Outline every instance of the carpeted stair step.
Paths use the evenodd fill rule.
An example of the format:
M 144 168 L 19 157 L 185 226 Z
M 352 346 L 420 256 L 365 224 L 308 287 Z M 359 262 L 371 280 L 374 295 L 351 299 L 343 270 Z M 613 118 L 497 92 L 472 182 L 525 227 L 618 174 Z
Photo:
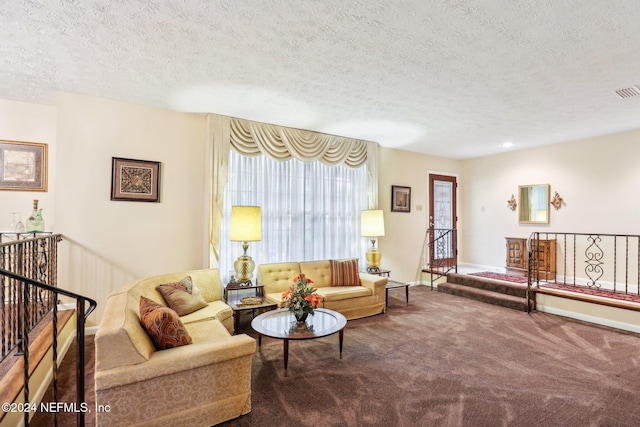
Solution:
M 456 273 L 447 274 L 447 282 L 485 290 L 507 295 L 515 296 L 522 298 L 526 298 L 527 285 L 523 284 L 504 281 L 488 278 L 469 275 L 465 275 Z
M 438 291 L 441 292 L 453 295 L 465 297 L 492 304 L 521 311 L 527 311 L 527 302 L 526 298 L 507 294 L 504 294 L 481 288 L 454 283 L 447 282 L 438 285 Z

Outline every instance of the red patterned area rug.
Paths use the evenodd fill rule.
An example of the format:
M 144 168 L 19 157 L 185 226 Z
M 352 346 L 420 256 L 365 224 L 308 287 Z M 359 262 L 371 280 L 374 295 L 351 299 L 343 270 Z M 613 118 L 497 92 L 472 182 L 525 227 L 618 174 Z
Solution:
M 595 296 L 620 300 L 637 303 L 640 303 L 640 295 L 634 294 L 626 294 L 605 289 L 591 288 L 585 286 L 569 285 L 554 283 L 541 283 L 540 286 L 545 288 L 554 289 Z M 527 284 L 527 277 L 523 276 L 519 276 L 490 272 L 480 272 L 476 273 L 470 273 L 469 275 L 516 283 Z
M 506 281 L 516 283 L 527 283 L 527 277 L 504 274 L 500 273 L 488 272 L 481 272 L 477 273 L 472 273 L 468 275 L 488 278 L 498 280 Z
M 568 285 L 553 283 L 540 284 L 541 287 L 566 291 L 614 299 L 627 301 L 636 303 L 640 303 L 640 295 L 632 294 L 626 294 L 604 289 L 592 288 L 581 286 Z

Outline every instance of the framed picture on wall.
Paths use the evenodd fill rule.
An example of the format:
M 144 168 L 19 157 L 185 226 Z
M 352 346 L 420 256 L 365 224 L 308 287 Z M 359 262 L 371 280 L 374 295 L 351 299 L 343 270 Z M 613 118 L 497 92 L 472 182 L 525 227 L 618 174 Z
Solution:
M 411 206 L 411 188 L 409 187 L 392 185 L 392 201 L 391 212 L 410 212 Z
M 160 162 L 113 157 L 112 160 L 112 171 L 111 200 L 120 201 L 130 201 L 159 202 L 160 180 Z
M 11 141 L 0 140 L 0 190 L 37 191 L 47 192 L 47 144 L 39 143 Z

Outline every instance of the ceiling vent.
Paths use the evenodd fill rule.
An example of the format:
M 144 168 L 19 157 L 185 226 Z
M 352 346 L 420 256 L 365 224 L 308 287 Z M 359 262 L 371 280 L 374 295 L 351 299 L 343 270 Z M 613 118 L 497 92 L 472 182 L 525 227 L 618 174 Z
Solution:
M 615 91 L 615 92 L 620 98 L 624 99 L 633 97 L 640 96 L 640 90 L 639 86 L 631 86 L 633 87 L 623 88 Z

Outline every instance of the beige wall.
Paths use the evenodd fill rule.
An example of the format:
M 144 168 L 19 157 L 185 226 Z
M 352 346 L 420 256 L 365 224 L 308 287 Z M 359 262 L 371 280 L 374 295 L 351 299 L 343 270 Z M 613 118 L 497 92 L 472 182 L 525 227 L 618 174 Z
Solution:
M 48 145 L 49 165 L 56 165 L 56 126 L 57 116 L 55 107 L 42 105 L 4 100 L 0 100 L 0 140 L 44 143 Z M 43 216 L 48 229 L 55 229 L 55 190 L 56 186 L 55 173 L 55 168 L 51 167 L 48 174 L 48 192 L 12 191 L 0 191 L 0 231 L 8 231 L 12 217 L 9 212 L 20 212 L 24 223 L 32 211 L 33 199 L 39 199 L 39 207 L 43 209 Z
M 637 188 L 640 178 L 638 163 L 640 156 L 640 130 L 620 133 L 462 161 L 461 176 L 462 215 L 465 219 L 464 226 L 460 231 L 460 261 L 498 271 L 505 266 L 505 236 L 524 237 L 535 231 L 547 232 L 640 234 L 640 224 L 637 220 L 637 213 L 640 209 L 640 197 Z M 544 295 L 537 295 L 537 310 L 636 332 L 640 331 L 637 312 Z M 513 213 L 507 206 L 507 201 L 513 193 L 517 199 L 518 186 L 528 184 L 550 184 L 552 197 L 556 190 L 566 202 L 557 212 L 552 206 L 549 225 L 519 225 L 517 210 Z
M 538 294 L 536 298 L 536 306 L 538 311 L 561 316 L 573 318 L 588 322 L 638 333 L 640 333 L 640 317 L 637 311 L 596 304 L 565 298 L 560 298 L 552 295 Z
M 533 231 L 621 233 L 619 234 L 640 234 L 640 224 L 637 220 L 637 213 L 640 209 L 640 197 L 637 188 L 640 177 L 638 162 L 640 155 L 640 130 L 569 142 L 463 161 L 461 163 L 461 214 L 464 219 L 460 232 L 460 261 L 469 263 L 498 268 L 505 267 L 505 237 L 526 237 Z M 556 190 L 566 203 L 558 210 L 551 208 L 549 225 L 519 225 L 517 211 L 512 212 L 507 206 L 507 201 L 513 193 L 517 199 L 518 186 L 528 184 L 550 184 L 552 197 Z
M 203 268 L 203 247 L 207 238 L 205 212 L 208 202 L 205 189 L 207 182 L 205 175 L 205 116 L 171 112 L 97 98 L 61 93 L 58 103 L 58 147 L 56 203 L 57 229 L 65 235 L 59 271 L 60 283 L 65 283 L 71 290 L 95 298 L 99 304 L 98 313 L 91 318 L 94 323 L 98 320 L 107 295 L 113 290 L 134 279 L 163 273 Z M 112 156 L 161 162 L 161 203 L 110 201 L 111 165 Z
M 6 228 L 10 220 L 9 211 L 20 210 L 25 218 L 37 193 L 43 207 L 48 230 L 58 231 L 66 236 L 61 248 L 60 283 L 97 300 L 101 307 L 112 290 L 136 278 L 167 272 L 206 267 L 208 258 L 206 253 L 208 199 L 206 125 L 204 116 L 172 112 L 90 97 L 62 93 L 56 107 L 0 100 L 0 139 L 42 142 L 49 144 L 49 189 L 48 193 L 0 192 L 0 228 Z M 640 179 L 637 161 L 640 156 L 640 130 L 462 161 L 381 148 L 379 159 L 379 208 L 385 212 L 386 236 L 379 238 L 383 267 L 391 270 L 391 277 L 403 281 L 417 281 L 428 210 L 427 180 L 429 172 L 458 176 L 459 198 L 460 261 L 498 269 L 504 266 L 504 236 L 526 236 L 533 231 L 598 232 L 640 234 L 640 225 L 636 219 L 640 204 L 635 188 Z M 110 202 L 111 156 L 162 161 L 162 203 Z M 507 209 L 507 199 L 516 192 L 519 184 L 547 183 L 566 200 L 560 211 L 552 210 L 550 226 L 518 225 L 516 213 Z M 391 212 L 391 185 L 411 186 L 412 190 L 411 213 Z M 89 322 L 95 324 L 101 312 L 100 308 Z
M 428 211 L 428 177 L 429 173 L 458 176 L 460 161 L 433 156 L 425 155 L 394 149 L 381 148 L 379 159 L 379 209 L 384 210 L 385 230 L 385 236 L 379 239 L 379 247 L 382 253 L 381 268 L 391 270 L 391 278 L 401 281 L 412 282 L 419 280 L 419 274 L 421 267 L 421 254 L 426 231 Z M 391 212 L 391 185 L 411 186 L 411 212 Z

